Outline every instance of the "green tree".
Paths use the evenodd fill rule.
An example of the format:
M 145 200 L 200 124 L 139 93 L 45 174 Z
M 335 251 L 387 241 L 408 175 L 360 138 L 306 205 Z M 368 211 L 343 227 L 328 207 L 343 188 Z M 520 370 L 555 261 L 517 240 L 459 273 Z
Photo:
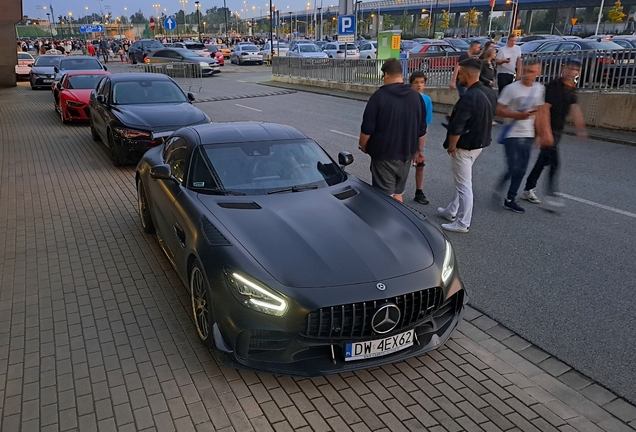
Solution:
M 615 2 L 614 6 L 608 13 L 609 21 L 613 23 L 618 23 L 623 22 L 623 20 L 626 16 L 626 15 L 623 11 L 623 7 L 620 1 L 621 0 L 619 0 Z
M 410 22 L 408 12 L 406 9 L 403 12 L 402 16 L 400 17 L 400 21 L 399 25 L 403 32 L 407 32 L 406 31 L 410 26 Z
M 465 27 L 470 28 L 478 27 L 479 23 L 480 13 L 475 10 L 477 9 L 473 8 L 472 8 L 463 16 Z
M 387 30 L 391 29 L 392 26 L 395 25 L 395 22 L 392 16 L 390 15 L 384 15 L 383 18 L 383 30 Z
M 430 15 L 425 18 L 420 19 L 419 24 L 419 30 L 427 33 L 430 29 L 432 24 Z
M 144 15 L 141 9 L 140 9 L 132 15 L 130 17 L 130 22 L 134 24 L 148 23 L 148 20 Z
M 449 12 L 446 10 L 442 10 L 442 18 L 440 24 L 440 28 L 444 30 L 449 28 L 450 26 L 450 22 L 451 20 Z

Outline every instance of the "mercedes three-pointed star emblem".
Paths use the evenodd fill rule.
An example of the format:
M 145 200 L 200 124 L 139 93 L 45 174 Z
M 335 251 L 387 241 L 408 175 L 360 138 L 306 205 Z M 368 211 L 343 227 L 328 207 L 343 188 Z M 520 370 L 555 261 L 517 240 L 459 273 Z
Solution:
M 373 316 L 371 322 L 372 329 L 379 334 L 387 333 L 393 330 L 399 323 L 401 316 L 401 311 L 397 306 L 391 303 L 386 303 L 379 307 Z

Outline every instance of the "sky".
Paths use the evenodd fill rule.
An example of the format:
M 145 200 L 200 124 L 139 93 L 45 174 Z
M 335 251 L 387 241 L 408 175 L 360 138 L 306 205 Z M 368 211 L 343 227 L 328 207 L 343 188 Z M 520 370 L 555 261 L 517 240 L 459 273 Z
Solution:
M 108 6 L 111 14 L 117 16 L 125 15 L 130 16 L 140 8 L 146 17 L 156 14 L 152 4 L 159 4 L 159 15 L 167 8 L 167 14 L 174 14 L 182 7 L 178 0 L 75 0 L 23 0 L 23 14 L 30 17 L 46 19 L 46 14 L 49 10 L 49 4 L 52 4 L 56 16 L 65 15 L 71 12 L 74 17 L 83 17 L 86 13 L 85 7 L 89 8 L 88 13 L 100 13 L 100 3 L 103 10 L 108 14 Z M 269 7 L 268 0 L 250 1 L 236 0 L 225 0 L 228 8 L 233 12 L 239 12 L 242 18 L 250 18 L 265 15 Z M 312 12 L 314 7 L 314 1 L 318 2 L 317 7 L 320 7 L 321 0 L 280 0 L 280 4 L 275 0 L 273 5 L 281 10 L 298 11 L 305 9 L 308 1 L 310 1 Z M 214 7 L 223 7 L 223 0 L 200 0 L 202 10 Z M 195 11 L 194 0 L 188 0 L 185 9 L 188 14 Z M 332 4 L 337 6 L 338 2 L 334 0 L 323 0 L 323 9 Z M 247 9 L 247 14 L 241 13 L 243 8 Z M 39 9 L 38 6 L 45 6 L 47 10 Z

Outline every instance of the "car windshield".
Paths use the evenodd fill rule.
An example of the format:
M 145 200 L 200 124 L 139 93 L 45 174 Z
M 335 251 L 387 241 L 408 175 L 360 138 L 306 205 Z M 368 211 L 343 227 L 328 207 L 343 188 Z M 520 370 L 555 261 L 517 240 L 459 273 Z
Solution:
M 242 45 L 241 47 L 241 51 L 259 51 L 259 49 L 254 45 Z
M 152 49 L 159 49 L 165 47 L 158 41 L 154 40 L 152 41 L 148 41 L 142 42 L 142 46 L 143 48 Z
M 205 45 L 205 46 L 208 51 L 209 52 L 214 53 L 218 52 L 218 48 L 216 46 L 212 45 Z
M 356 48 L 355 44 L 351 43 L 347 43 L 347 50 L 355 50 Z M 345 44 L 340 44 L 338 49 L 343 50 L 345 49 Z
M 232 190 L 249 194 L 265 194 L 287 188 L 299 189 L 331 186 L 345 180 L 345 174 L 314 141 L 307 140 L 288 140 L 282 141 L 235 143 L 220 145 L 206 145 L 202 147 L 207 160 L 206 166 L 193 170 L 192 184 L 200 188 Z
M 586 45 L 585 49 L 607 50 L 620 49 L 625 49 L 616 43 L 609 41 L 590 41 L 592 42 L 588 42 L 584 45 Z
M 447 42 L 455 47 L 469 48 L 470 45 L 466 42 L 464 40 L 458 39 L 446 39 L 446 43 Z
M 26 53 L 18 53 L 18 60 L 33 60 L 33 58 L 30 54 Z
M 287 45 L 283 42 L 274 42 L 273 44 L 274 48 L 287 48 Z M 269 46 L 269 41 L 267 45 Z
M 97 60 L 92 58 L 86 59 L 79 59 L 67 58 L 61 61 L 59 66 L 60 70 L 99 70 L 103 69 L 101 63 Z
M 184 56 L 184 57 L 195 58 L 202 58 L 202 56 L 194 51 L 186 50 L 181 50 L 178 52 Z
M 228 49 L 227 45 L 223 44 L 219 45 L 216 45 L 220 48 L 218 49 Z
M 181 89 L 173 81 L 157 81 L 141 79 L 137 81 L 114 82 L 112 103 L 120 105 L 178 103 L 188 102 L 187 98 Z
M 205 48 L 206 47 L 202 44 L 192 43 L 188 44 L 186 44 L 185 47 L 190 50 L 204 50 Z
M 36 60 L 34 64 L 36 66 L 57 66 L 59 63 L 61 58 L 64 58 L 60 56 L 54 56 L 40 55 Z
M 527 42 L 521 45 L 520 48 L 522 52 L 530 52 L 534 51 L 541 46 L 547 42 L 544 40 L 536 40 L 538 41 L 533 41 Z
M 402 40 L 402 44 L 404 48 L 404 49 L 408 50 L 414 47 L 416 44 L 415 42 L 411 41 L 404 40 L 403 42 Z
M 103 78 L 103 75 L 74 75 L 68 77 L 68 89 L 94 89 L 99 81 Z
M 304 45 L 299 45 L 300 52 L 321 52 L 320 48 L 318 46 L 314 45 L 302 44 Z

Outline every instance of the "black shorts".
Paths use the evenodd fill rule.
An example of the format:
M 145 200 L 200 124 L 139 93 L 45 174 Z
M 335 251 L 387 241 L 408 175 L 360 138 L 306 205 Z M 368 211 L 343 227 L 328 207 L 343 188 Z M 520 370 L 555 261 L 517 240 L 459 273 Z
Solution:
M 404 192 L 412 163 L 412 160 L 406 161 L 388 161 L 384 160 L 376 161 L 372 160 L 370 167 L 372 178 L 372 185 L 389 195 L 400 195 Z

